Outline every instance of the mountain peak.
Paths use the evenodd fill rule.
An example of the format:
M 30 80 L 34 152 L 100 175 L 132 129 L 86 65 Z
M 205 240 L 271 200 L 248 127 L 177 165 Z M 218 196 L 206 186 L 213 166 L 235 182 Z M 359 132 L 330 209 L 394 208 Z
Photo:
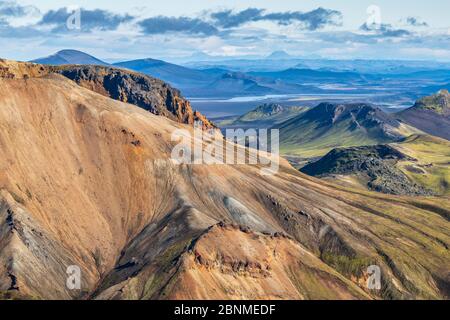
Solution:
M 284 109 L 284 107 L 282 105 L 274 103 L 266 103 L 257 107 L 254 111 L 263 113 L 270 116 L 278 113 L 283 111 Z
M 93 56 L 81 51 L 72 49 L 64 49 L 59 51 L 52 55 L 45 57 L 36 59 L 31 61 L 32 62 L 41 64 L 52 65 L 67 65 L 71 64 L 76 65 L 109 65 L 109 64 Z
M 288 59 L 293 57 L 287 53 L 288 52 L 281 50 L 280 50 L 272 52 L 268 57 L 267 55 L 267 59 Z
M 316 107 L 308 111 L 309 116 L 314 119 L 321 119 L 333 123 L 338 122 L 343 119 L 352 118 L 359 120 L 371 118 L 378 119 L 384 121 L 392 122 L 393 120 L 389 117 L 378 107 L 374 105 L 365 103 L 357 103 L 343 104 L 329 103 L 321 103 Z

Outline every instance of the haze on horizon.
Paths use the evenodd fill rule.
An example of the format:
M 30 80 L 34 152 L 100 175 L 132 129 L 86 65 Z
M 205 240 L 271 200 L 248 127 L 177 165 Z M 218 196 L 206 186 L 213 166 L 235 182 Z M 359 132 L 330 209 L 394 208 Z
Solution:
M 450 2 L 435 1 L 376 1 L 312 1 L 304 2 L 288 0 L 284 1 L 217 1 L 213 3 L 203 0 L 192 3 L 178 0 L 155 2 L 132 0 L 122 3 L 101 0 L 96 2 L 88 1 L 8 0 L 0 2 L 0 57 L 18 60 L 29 60 L 48 55 L 65 48 L 81 50 L 107 61 L 114 61 L 150 57 L 170 60 L 193 56 L 200 57 L 204 54 L 234 58 L 267 56 L 274 51 L 284 51 L 293 56 L 304 58 L 349 59 L 390 59 L 450 61 L 450 26 L 448 18 Z M 67 19 L 75 13 L 76 8 L 80 8 L 80 26 L 74 29 L 67 28 Z

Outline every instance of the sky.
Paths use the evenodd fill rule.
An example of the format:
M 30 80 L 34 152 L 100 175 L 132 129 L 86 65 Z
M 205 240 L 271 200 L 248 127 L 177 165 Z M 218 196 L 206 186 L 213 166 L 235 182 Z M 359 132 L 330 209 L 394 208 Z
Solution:
M 272 51 L 284 51 L 293 56 L 304 58 L 350 59 L 393 59 L 450 61 L 450 0 L 398 0 L 394 1 L 338 0 L 319 1 L 311 0 L 190 0 L 141 1 L 83 0 L 58 1 L 38 0 L 0 0 L 0 57 L 18 60 L 28 60 L 49 55 L 63 49 L 74 49 L 81 50 L 107 61 L 113 61 L 142 58 L 155 58 L 172 60 L 205 54 L 231 58 L 269 55 Z

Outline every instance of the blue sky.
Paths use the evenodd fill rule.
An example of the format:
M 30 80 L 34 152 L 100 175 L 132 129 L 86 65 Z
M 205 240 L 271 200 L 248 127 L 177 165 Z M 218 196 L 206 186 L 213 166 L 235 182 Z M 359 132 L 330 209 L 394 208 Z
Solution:
M 65 48 L 78 49 L 107 60 L 116 60 L 149 57 L 172 59 L 189 56 L 197 52 L 229 57 L 266 55 L 275 50 L 282 50 L 299 57 L 317 57 L 343 59 L 422 59 L 450 61 L 450 0 L 409 1 L 403 0 L 390 1 L 384 0 L 376 1 L 354 0 L 329 1 L 269 0 L 262 1 L 250 0 L 184 0 L 146 1 L 132 0 L 122 1 L 102 0 L 92 1 L 0 0 L 0 57 L 23 60 L 44 56 Z M 80 28 L 67 29 L 67 18 L 72 15 L 76 8 L 80 8 Z

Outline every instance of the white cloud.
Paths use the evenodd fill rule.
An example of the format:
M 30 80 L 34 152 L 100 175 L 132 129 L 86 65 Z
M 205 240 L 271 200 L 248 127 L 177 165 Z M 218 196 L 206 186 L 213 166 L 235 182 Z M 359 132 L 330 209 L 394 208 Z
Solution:
M 231 12 L 233 22 L 230 27 L 221 15 L 215 23 L 211 16 L 211 11 L 200 13 L 181 20 L 179 15 L 167 20 L 166 29 L 159 33 L 152 29 L 149 35 L 144 34 L 139 22 L 145 19 L 155 17 L 155 10 L 136 8 L 129 12 L 116 12 L 112 10 L 90 10 L 91 28 L 77 32 L 62 32 L 61 28 L 55 30 L 55 22 L 61 24 L 64 20 L 65 11 L 57 7 L 50 12 L 42 12 L 33 6 L 22 6 L 14 2 L 0 1 L 0 37 L 5 45 L 0 50 L 1 55 L 11 57 L 15 54 L 19 57 L 35 58 L 65 48 L 85 49 L 101 58 L 138 58 L 156 56 L 162 58 L 188 56 L 193 52 L 202 51 L 212 55 L 220 55 L 231 56 L 253 54 L 265 55 L 275 50 L 283 50 L 304 55 L 319 54 L 326 57 L 352 58 L 356 57 L 387 58 L 430 58 L 450 60 L 450 29 L 427 27 L 424 20 L 411 15 L 409 20 L 396 20 L 397 24 L 384 23 L 380 30 L 349 30 L 330 21 L 327 11 L 304 10 L 314 13 L 306 16 L 298 11 L 266 10 L 256 10 L 247 12 L 243 9 Z M 44 15 L 53 24 L 38 23 Z M 39 45 L 35 51 L 23 43 Z M 97 17 L 107 22 L 108 26 L 103 28 Z M 290 23 L 282 23 L 282 17 L 290 17 Z M 179 26 L 192 27 L 187 33 Z M 309 28 L 305 28 L 304 21 L 307 21 Z M 226 12 L 226 8 L 219 11 Z

